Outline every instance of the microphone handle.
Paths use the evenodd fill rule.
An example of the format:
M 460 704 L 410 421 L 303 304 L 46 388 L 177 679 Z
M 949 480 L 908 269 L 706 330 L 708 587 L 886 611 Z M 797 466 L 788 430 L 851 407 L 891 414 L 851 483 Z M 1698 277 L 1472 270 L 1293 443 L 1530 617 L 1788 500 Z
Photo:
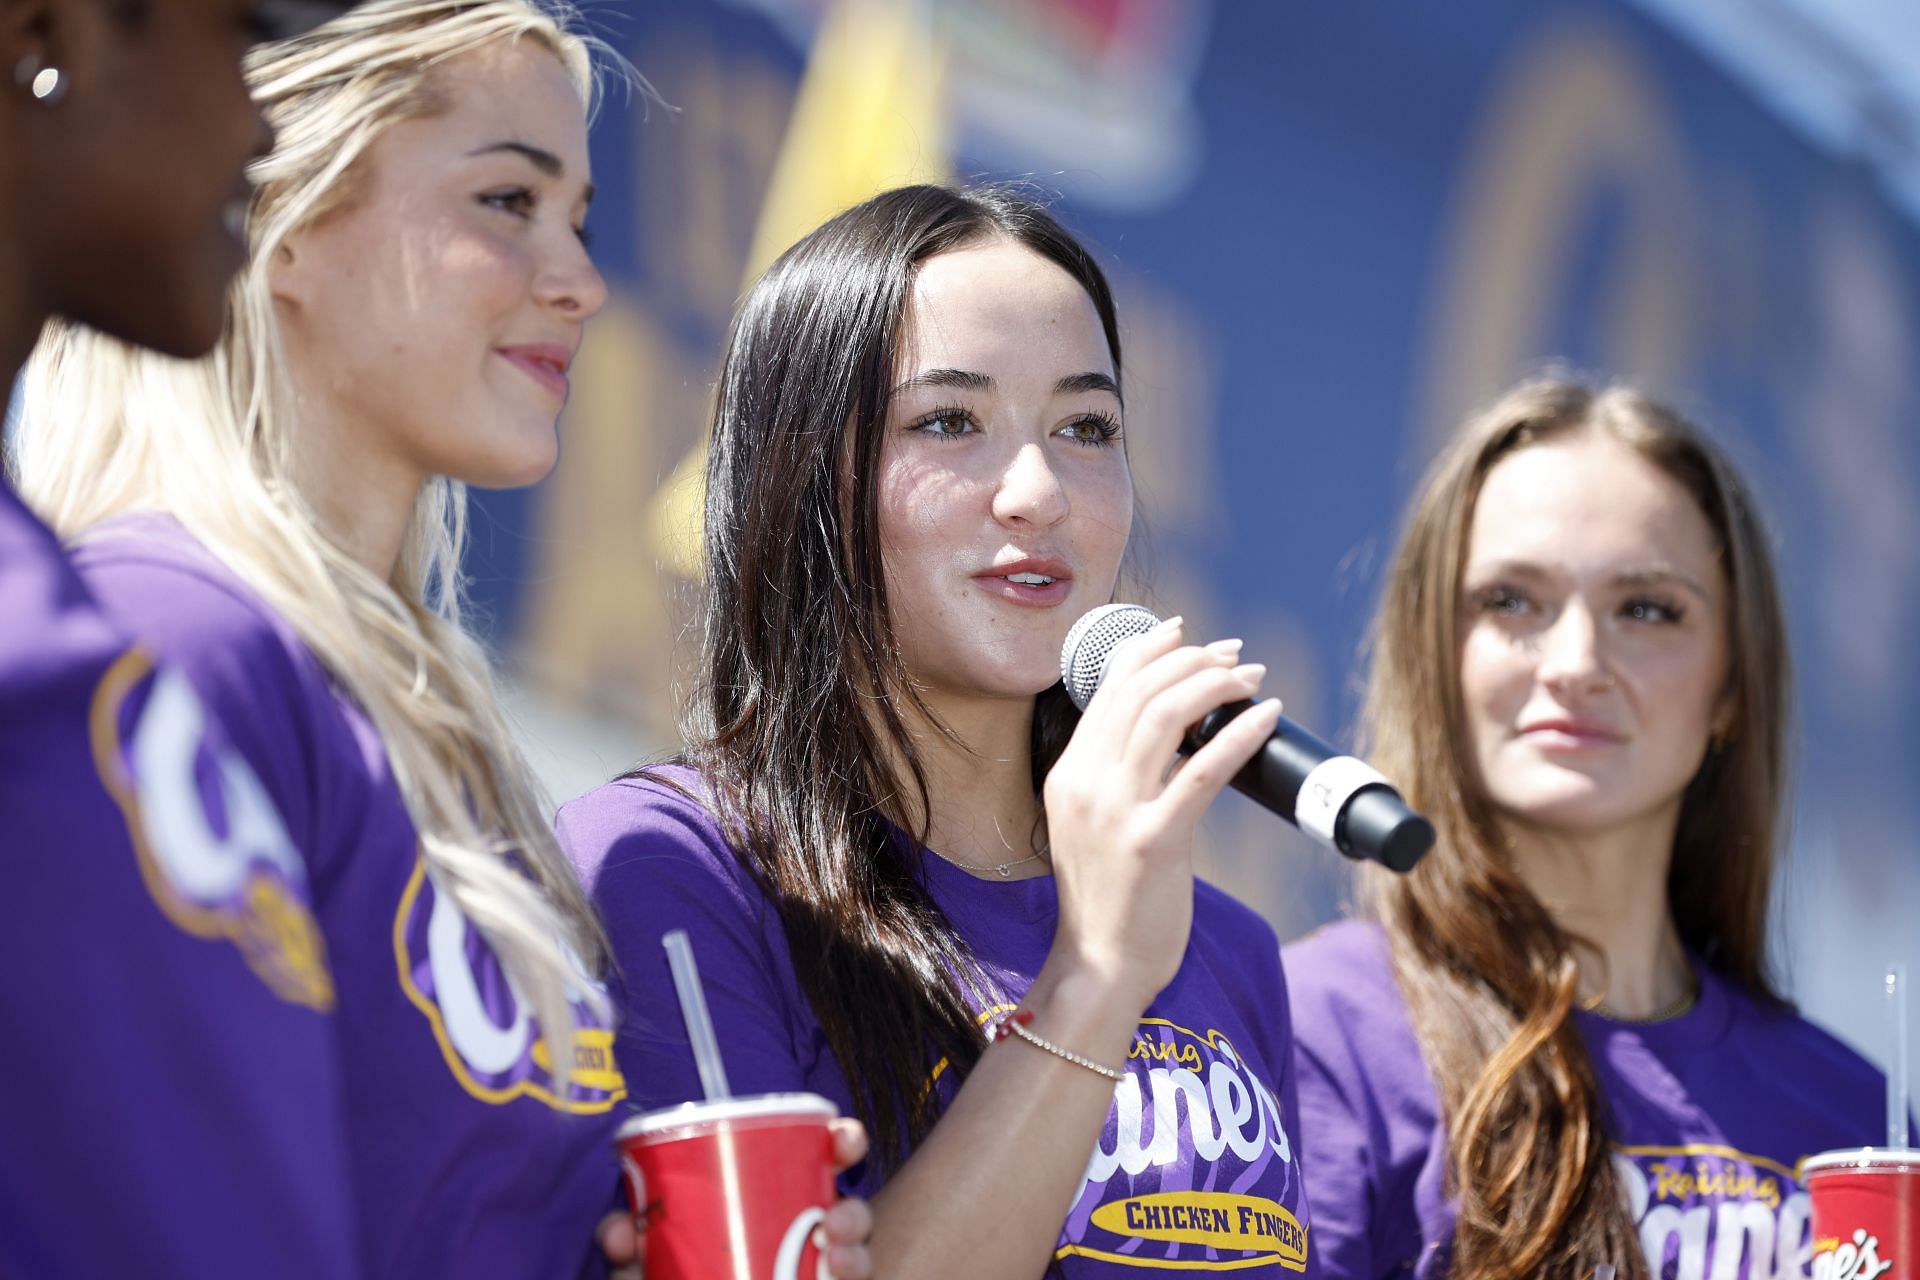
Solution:
M 1282 716 L 1267 742 L 1230 781 L 1235 789 L 1348 858 L 1374 860 L 1401 874 L 1411 870 L 1434 843 L 1435 831 L 1428 819 L 1409 808 L 1396 790 L 1371 767 L 1349 757 L 1304 728 Z M 1190 730 L 1182 747 L 1187 754 L 1208 743 L 1229 721 L 1254 704 L 1244 699 L 1213 709 Z M 1310 777 L 1314 777 L 1317 803 L 1308 806 L 1312 817 L 1301 813 L 1300 790 Z
M 1296 812 L 1300 784 L 1320 762 L 1343 754 L 1315 735 L 1284 717 L 1280 718 L 1270 739 L 1233 778 L 1230 785 L 1284 819 L 1297 825 Z M 1232 719 L 1254 705 L 1251 699 L 1243 699 L 1217 707 L 1195 724 L 1186 737 L 1185 751 L 1189 753 L 1211 741 Z

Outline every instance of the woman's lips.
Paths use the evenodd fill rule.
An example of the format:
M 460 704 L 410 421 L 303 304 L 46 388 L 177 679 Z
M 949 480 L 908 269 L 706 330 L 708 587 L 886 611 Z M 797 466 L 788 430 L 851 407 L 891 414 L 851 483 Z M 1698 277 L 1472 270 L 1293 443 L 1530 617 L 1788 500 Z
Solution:
M 1026 559 L 995 567 L 987 572 L 976 576 L 971 580 L 995 597 L 1030 607 L 1050 607 L 1063 602 L 1072 591 L 1071 573 L 1059 562 L 1036 559 Z
M 572 354 L 564 348 L 544 345 L 525 345 L 497 349 L 500 355 L 565 402 L 569 391 L 569 383 L 566 373 Z
M 1071 592 L 1071 580 L 1055 580 L 1039 585 L 1016 582 L 1003 576 L 981 576 L 972 580 L 990 594 L 1017 604 L 1035 607 L 1051 607 L 1063 602 Z
M 1595 750 L 1619 745 L 1625 738 L 1606 726 L 1582 721 L 1557 719 L 1532 722 L 1522 727 L 1521 735 L 1542 750 L 1559 751 Z

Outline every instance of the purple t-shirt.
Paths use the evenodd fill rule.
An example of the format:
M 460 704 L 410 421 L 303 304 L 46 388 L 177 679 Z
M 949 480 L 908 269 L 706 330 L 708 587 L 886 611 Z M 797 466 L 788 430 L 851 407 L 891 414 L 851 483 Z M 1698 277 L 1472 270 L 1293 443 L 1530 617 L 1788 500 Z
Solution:
M 1766 1008 L 1710 970 L 1700 967 L 1701 998 L 1687 1014 L 1655 1025 L 1617 1022 L 1584 1012 L 1577 1014 L 1606 1102 L 1613 1159 L 1654 1276 L 1680 1280 L 1757 1280 L 1808 1275 L 1811 1250 L 1807 1195 L 1796 1174 L 1801 1159 L 1823 1150 L 1866 1145 L 1884 1128 L 1884 1084 L 1879 1072 L 1832 1037 L 1796 1015 Z M 1327 1276 L 1343 1279 L 1406 1275 L 1432 1280 L 1446 1275 L 1456 1215 L 1444 1189 L 1446 1150 L 1435 1090 L 1392 971 L 1387 939 L 1374 923 L 1349 921 L 1326 928 L 1285 949 L 1294 1000 L 1303 1154 L 1314 1189 L 1315 1237 Z
M 1295 1153 L 1294 1089 L 1285 987 L 1275 935 L 1258 917 L 1214 887 L 1196 884 L 1192 939 L 1178 974 L 1143 1017 L 1126 1072 L 1055 1252 L 1061 1271 L 1072 1279 L 1228 1269 L 1247 1275 L 1312 1274 L 1306 1201 Z M 662 1107 L 702 1096 L 660 940 L 667 931 L 682 927 L 691 935 L 732 1087 L 739 1094 L 802 1090 L 824 1095 L 850 1115 L 852 1097 L 798 983 L 778 916 L 736 859 L 706 807 L 650 780 L 612 782 L 562 809 L 559 832 L 608 928 L 624 983 L 620 1059 L 641 1106 Z M 928 857 L 922 882 L 980 961 L 997 1000 L 982 1013 L 1019 1001 L 1047 956 L 1059 914 L 1054 880 L 987 881 Z M 880 1181 L 870 1161 L 845 1181 L 848 1192 L 871 1197 Z M 677 768 L 668 773 L 693 790 L 696 775 Z
M 131 647 L 76 576 L 53 537 L 0 482 L 0 974 L 0 1276 L 344 1277 L 358 1270 L 337 1104 L 338 1074 L 329 1052 L 337 1006 L 333 978 L 311 909 L 304 859 L 257 781 L 256 760 L 228 738 L 186 681 Z
M 76 566 L 111 613 L 193 680 L 249 752 L 310 864 L 315 908 L 340 993 L 328 1054 L 337 1062 L 362 1266 L 372 1276 L 553 1277 L 605 1269 L 592 1239 L 596 1222 L 615 1202 L 619 1177 L 605 1132 L 626 1089 L 611 1056 L 612 1030 L 578 1004 L 574 1071 L 557 1082 L 537 1023 L 480 934 L 426 872 L 413 827 L 378 735 L 287 625 L 227 568 L 169 519 L 139 516 L 108 525 L 75 553 Z

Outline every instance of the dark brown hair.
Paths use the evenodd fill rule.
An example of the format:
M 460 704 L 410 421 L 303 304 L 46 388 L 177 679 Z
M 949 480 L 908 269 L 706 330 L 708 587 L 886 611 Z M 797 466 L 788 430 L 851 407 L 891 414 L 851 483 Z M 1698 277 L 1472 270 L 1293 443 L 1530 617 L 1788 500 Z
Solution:
M 973 1065 L 985 1045 L 968 998 L 977 971 L 972 956 L 915 877 L 926 834 L 928 787 L 903 707 L 937 727 L 902 662 L 890 621 L 878 530 L 877 466 L 895 373 L 897 341 L 918 265 L 939 254 L 1002 237 L 1060 266 L 1084 288 L 1097 309 L 1118 378 L 1121 348 L 1112 296 L 1099 266 L 1039 203 L 1009 190 L 914 186 L 883 193 L 824 224 L 780 257 L 746 296 L 732 325 L 713 421 L 704 526 L 705 578 L 701 662 L 686 728 L 688 759 L 710 784 L 738 855 L 759 881 L 780 917 L 800 983 L 874 1140 L 875 1158 L 890 1169 L 927 1134 L 938 1115 L 928 1076 L 942 1059 L 957 1078 Z M 1036 793 L 1078 717 L 1057 685 L 1038 697 L 1031 745 Z
M 1606 1261 L 1631 1278 L 1646 1274 L 1637 1234 L 1611 1170 L 1603 1102 L 1593 1065 L 1571 1012 L 1578 989 L 1574 942 L 1517 876 L 1504 850 L 1499 823 L 1468 744 L 1459 680 L 1459 592 L 1474 508 L 1486 476 L 1503 457 L 1542 441 L 1590 431 L 1625 444 L 1684 487 L 1712 526 L 1729 586 L 1730 723 L 1684 792 L 1669 872 L 1670 905 L 1680 938 L 1699 960 L 1764 1002 L 1781 1003 L 1765 969 L 1767 916 L 1786 766 L 1789 672 L 1786 632 L 1765 532 L 1746 489 L 1722 452 L 1672 410 L 1629 388 L 1597 390 L 1564 378 L 1544 377 L 1520 384 L 1471 421 L 1430 470 L 1396 554 L 1377 619 L 1363 733 L 1372 756 L 1440 831 L 1436 848 L 1410 876 L 1368 875 L 1365 895 L 1391 937 L 1395 971 L 1439 1092 L 1448 1141 L 1450 1187 L 1458 1202 L 1452 1274 L 1473 1280 L 1589 1276 Z

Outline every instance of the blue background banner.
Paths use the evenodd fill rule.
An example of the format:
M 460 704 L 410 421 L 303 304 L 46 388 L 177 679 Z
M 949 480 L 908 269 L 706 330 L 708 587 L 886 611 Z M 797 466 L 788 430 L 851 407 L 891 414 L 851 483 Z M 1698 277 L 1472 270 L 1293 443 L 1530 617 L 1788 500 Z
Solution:
M 1920 244 L 1870 174 L 1811 145 L 1653 17 L 1623 3 L 1492 0 L 1464 5 L 1199 3 L 1145 0 L 678 1 L 596 5 L 591 19 L 650 79 L 667 106 L 612 98 L 595 125 L 596 253 L 615 290 L 580 359 L 560 470 L 537 490 L 483 495 L 472 564 L 502 648 L 516 663 L 535 750 L 561 799 L 672 743 L 671 689 L 686 621 L 687 492 L 674 481 L 696 462 L 725 323 L 751 269 L 827 211 L 904 177 L 1025 177 L 1050 193 L 1115 277 L 1128 353 L 1129 429 L 1149 533 L 1139 561 L 1153 601 L 1184 613 L 1209 635 L 1241 634 L 1296 718 L 1334 734 L 1351 724 L 1367 620 L 1404 500 L 1460 414 L 1547 359 L 1638 382 L 1675 401 L 1729 443 L 1771 512 L 1786 577 L 1805 734 L 1779 959 L 1805 1009 L 1881 1061 L 1889 1051 L 1879 978 L 1892 958 L 1920 971 L 1916 692 L 1908 650 L 1920 588 L 1914 362 Z M 1235 796 L 1209 819 L 1205 867 L 1293 936 L 1338 913 L 1346 869 Z M 885 151 L 867 174 L 825 171 L 865 145 Z M 796 223 L 806 192 L 838 197 Z

